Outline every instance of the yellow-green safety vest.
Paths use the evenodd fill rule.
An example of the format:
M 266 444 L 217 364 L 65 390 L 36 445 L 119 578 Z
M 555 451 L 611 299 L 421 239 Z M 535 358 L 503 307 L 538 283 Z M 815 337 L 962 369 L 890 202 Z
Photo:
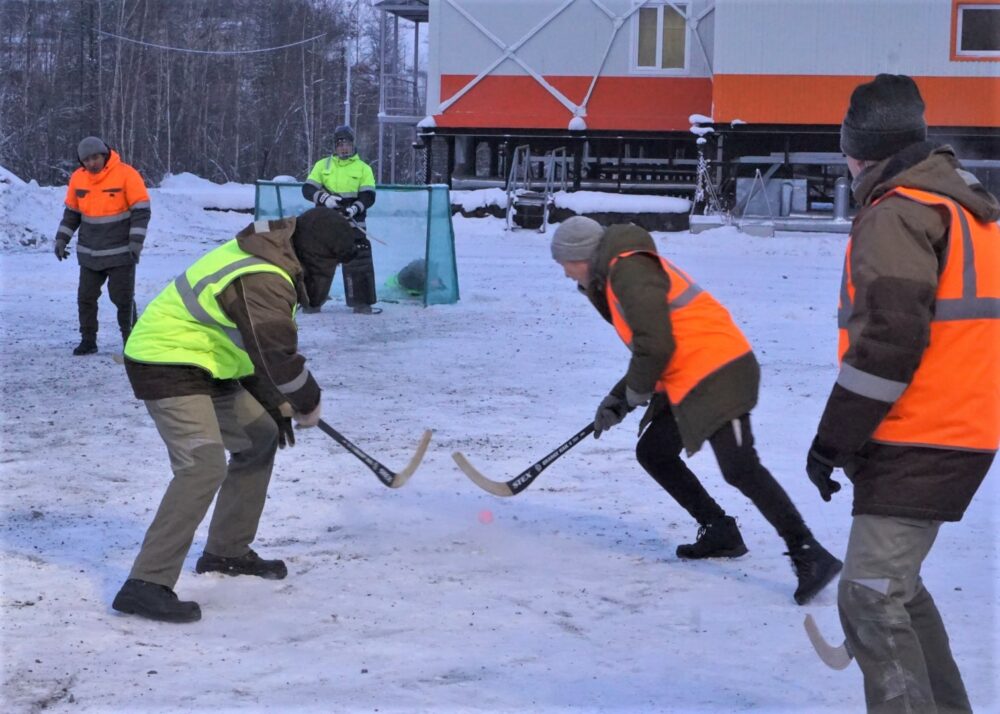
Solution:
M 326 191 L 337 194 L 346 198 L 355 198 L 361 190 L 375 190 L 375 181 L 371 167 L 356 154 L 346 159 L 341 159 L 335 156 L 330 156 L 317 162 L 308 175 L 307 182 L 322 186 Z
M 125 356 L 134 361 L 144 363 L 193 365 L 205 369 L 216 379 L 238 379 L 253 374 L 254 367 L 243 345 L 242 337 L 236 325 L 219 306 L 217 296 L 236 279 L 246 274 L 268 272 L 278 274 L 294 286 L 294 281 L 286 271 L 274 264 L 242 250 L 234 239 L 204 255 L 156 296 L 147 307 L 133 328 L 125 348 Z

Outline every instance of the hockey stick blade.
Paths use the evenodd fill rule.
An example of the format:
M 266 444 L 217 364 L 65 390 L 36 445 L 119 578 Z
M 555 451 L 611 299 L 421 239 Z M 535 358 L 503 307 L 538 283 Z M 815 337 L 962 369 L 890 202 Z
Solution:
M 432 430 L 426 430 L 422 436 L 415 453 L 405 468 L 397 472 L 392 471 L 366 453 L 324 421 L 320 420 L 318 424 L 319 428 L 367 466 L 379 479 L 385 486 L 395 489 L 404 485 L 413 474 L 421 462 L 428 448 L 432 435 Z
M 475 468 L 461 452 L 453 452 L 452 457 L 461 470 L 478 486 L 488 492 L 501 497 L 508 497 L 516 495 L 524 490 L 551 464 L 587 436 L 593 432 L 594 428 L 592 422 L 568 440 L 512 479 L 507 481 L 495 481 L 487 477 Z
M 842 670 L 848 667 L 853 658 L 845 642 L 837 647 L 828 643 L 820 632 L 811 614 L 806 614 L 804 622 L 804 626 L 808 637 L 819 658 L 829 667 L 836 670 Z

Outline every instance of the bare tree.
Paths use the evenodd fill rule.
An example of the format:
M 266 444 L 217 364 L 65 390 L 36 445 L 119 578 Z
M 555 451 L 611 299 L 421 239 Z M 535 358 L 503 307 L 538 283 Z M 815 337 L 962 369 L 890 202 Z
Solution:
M 303 176 L 314 161 L 330 152 L 333 129 L 342 121 L 344 61 L 340 50 L 348 39 L 348 4 L 326 0 L 285 0 L 281 5 L 265 0 L 232 0 L 226 4 L 187 0 L 0 0 L 0 165 L 44 184 L 62 184 L 78 165 L 74 148 L 83 136 L 99 134 L 155 185 L 165 174 L 189 171 L 216 180 L 249 182 L 279 174 Z M 364 50 L 354 59 L 356 128 L 367 156 L 373 156 L 377 140 L 377 54 Z M 371 0 L 360 0 L 366 24 Z M 371 47 L 363 37 L 357 46 Z

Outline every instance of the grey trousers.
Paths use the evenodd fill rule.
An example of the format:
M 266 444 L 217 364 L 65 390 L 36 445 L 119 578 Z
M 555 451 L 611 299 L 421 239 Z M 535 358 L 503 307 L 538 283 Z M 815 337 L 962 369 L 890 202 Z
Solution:
M 940 615 L 920 576 L 920 569 L 938 534 L 940 522 L 897 517 L 862 515 L 854 517 L 839 588 L 838 607 L 847 643 L 863 673 L 866 703 L 870 713 L 937 714 L 972 711 L 962 679 L 951 652 L 948 637 Z
M 214 398 L 204 395 L 197 395 L 145 401 L 146 405 L 168 450 L 173 475 L 144 540 L 129 577 L 174 588 L 197 529 L 213 500 L 218 495 L 205 548 L 206 552 L 225 557 L 245 555 L 254 539 L 264 505 L 277 447 L 277 427 L 270 415 L 248 392 L 241 388 L 233 394 Z M 231 455 L 227 466 L 226 451 Z

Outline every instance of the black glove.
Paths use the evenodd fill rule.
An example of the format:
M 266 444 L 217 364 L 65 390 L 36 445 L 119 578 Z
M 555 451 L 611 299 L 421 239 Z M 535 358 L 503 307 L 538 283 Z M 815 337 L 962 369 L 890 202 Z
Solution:
M 594 419 L 594 437 L 598 439 L 601 433 L 620 423 L 628 413 L 629 409 L 628 405 L 625 400 L 618 396 L 613 394 L 608 394 L 602 401 L 597 409 Z
M 131 241 L 129 244 L 129 251 L 135 263 L 138 264 L 143 247 L 143 243 L 136 241 Z
M 295 436 L 291 417 L 287 417 L 282 414 L 279 408 L 275 407 L 267 410 L 269 414 L 275 422 L 278 428 L 278 447 L 282 449 L 287 446 L 290 447 L 295 445 Z
M 56 237 L 54 252 L 58 260 L 61 261 L 69 257 L 69 253 L 67 248 L 68 244 L 68 240 L 62 236 Z
M 824 501 L 829 502 L 833 494 L 841 490 L 841 484 L 832 478 L 832 473 L 835 467 L 832 451 L 818 443 L 818 439 L 814 439 L 807 456 L 806 471 L 811 482 L 815 485 Z
M 317 206 L 324 206 L 328 208 L 335 209 L 339 208 L 339 197 L 332 194 L 326 191 L 320 190 L 315 193 L 314 200 Z
M 356 202 L 351 204 L 342 209 L 344 214 L 347 219 L 352 220 L 360 213 L 360 209 Z

